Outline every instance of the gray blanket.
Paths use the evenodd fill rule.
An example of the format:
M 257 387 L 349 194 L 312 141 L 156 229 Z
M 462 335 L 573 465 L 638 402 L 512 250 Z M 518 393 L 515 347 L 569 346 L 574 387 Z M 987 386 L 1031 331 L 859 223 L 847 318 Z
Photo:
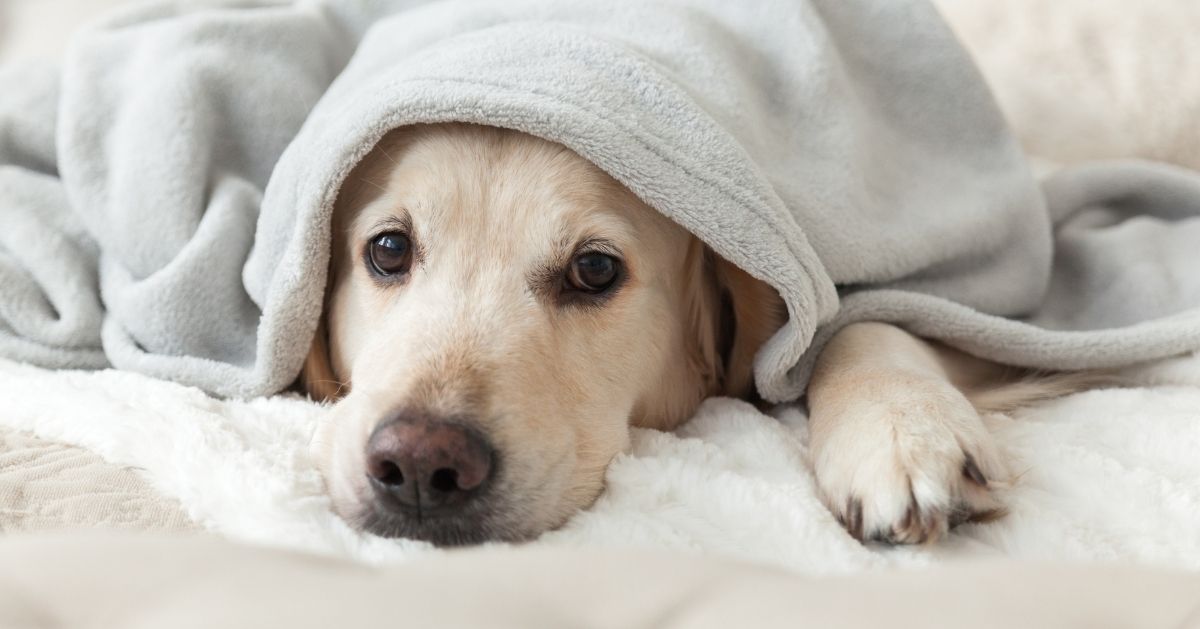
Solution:
M 837 328 L 858 320 L 890 321 L 991 359 L 1039 368 L 1113 367 L 1200 349 L 1200 175 L 1149 163 L 1109 163 L 1072 168 L 1039 188 L 973 64 L 931 7 L 918 0 L 780 0 L 738 3 L 721 0 L 534 0 L 421 2 L 396 0 L 303 0 L 200 10 L 166 2 L 117 15 L 77 37 L 61 68 L 7 68 L 0 80 L 0 356 L 56 367 L 130 369 L 230 396 L 265 395 L 289 386 L 299 369 L 319 317 L 328 261 L 330 209 L 343 177 L 387 130 L 410 123 L 456 120 L 514 128 L 563 143 L 606 170 L 657 209 L 704 239 L 716 252 L 778 288 L 791 317 L 757 355 L 756 380 L 763 397 L 782 401 L 800 396 L 818 348 Z

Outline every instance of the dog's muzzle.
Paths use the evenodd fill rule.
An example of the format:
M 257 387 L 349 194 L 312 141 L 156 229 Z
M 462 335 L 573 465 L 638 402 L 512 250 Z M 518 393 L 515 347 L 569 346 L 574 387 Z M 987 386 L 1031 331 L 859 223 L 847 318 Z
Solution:
M 441 544 L 468 543 L 487 533 L 480 531 L 487 511 L 482 500 L 495 473 L 497 455 L 487 439 L 461 422 L 433 418 L 419 413 L 403 412 L 384 420 L 374 431 L 366 444 L 366 474 L 373 496 L 372 514 L 365 519 L 365 528 L 381 535 L 413 537 Z

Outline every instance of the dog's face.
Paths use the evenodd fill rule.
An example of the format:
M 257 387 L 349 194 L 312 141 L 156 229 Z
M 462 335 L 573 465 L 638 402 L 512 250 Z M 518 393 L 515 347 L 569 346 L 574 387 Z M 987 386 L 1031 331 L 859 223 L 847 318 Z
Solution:
M 775 292 L 712 256 L 695 237 L 650 208 L 601 170 L 562 146 L 519 133 L 469 125 L 436 125 L 404 128 L 390 133 L 347 179 L 335 209 L 330 285 L 324 318 L 301 380 L 316 397 L 341 398 L 313 444 L 339 514 L 377 534 L 421 538 L 444 544 L 523 539 L 557 526 L 600 494 L 606 464 L 628 444 L 630 425 L 669 429 L 686 419 L 705 396 L 721 393 L 746 394 L 750 388 L 750 361 L 758 345 L 780 325 Z

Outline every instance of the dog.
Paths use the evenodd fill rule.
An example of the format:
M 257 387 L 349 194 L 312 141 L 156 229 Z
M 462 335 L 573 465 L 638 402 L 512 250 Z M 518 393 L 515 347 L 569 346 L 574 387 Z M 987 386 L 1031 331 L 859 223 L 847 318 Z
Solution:
M 381 535 L 423 539 L 439 545 L 525 540 L 559 526 L 602 493 L 606 465 L 629 444 L 631 427 L 671 430 L 687 420 L 706 397 L 726 395 L 756 401 L 751 368 L 756 351 L 784 324 L 787 312 L 775 289 L 722 259 L 692 234 L 664 217 L 599 168 L 562 145 L 511 130 L 457 123 L 408 126 L 389 132 L 348 176 L 336 200 L 332 222 L 332 251 L 324 312 L 299 381 L 314 399 L 336 401 L 331 418 L 314 437 L 314 450 L 337 512 L 356 527 Z M 935 541 L 958 522 L 996 517 L 1004 510 L 991 491 L 1010 475 L 981 419 L 981 412 L 1006 409 L 1079 389 L 1087 379 L 1073 375 L 1033 375 L 972 357 L 881 322 L 848 325 L 822 350 L 807 392 L 814 471 L 824 501 L 853 537 L 897 544 Z

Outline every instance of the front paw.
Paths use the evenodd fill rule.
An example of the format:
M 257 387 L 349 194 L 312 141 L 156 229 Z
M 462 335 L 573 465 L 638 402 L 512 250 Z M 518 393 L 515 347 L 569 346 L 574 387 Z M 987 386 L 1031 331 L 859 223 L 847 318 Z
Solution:
M 977 412 L 955 388 L 937 383 L 918 382 L 893 390 L 886 400 L 865 396 L 831 412 L 837 416 L 813 417 L 813 448 L 815 474 L 822 498 L 851 535 L 860 540 L 910 544 L 933 542 L 960 522 L 986 520 L 1001 516 L 1005 512 L 990 490 L 1008 476 L 999 455 Z

